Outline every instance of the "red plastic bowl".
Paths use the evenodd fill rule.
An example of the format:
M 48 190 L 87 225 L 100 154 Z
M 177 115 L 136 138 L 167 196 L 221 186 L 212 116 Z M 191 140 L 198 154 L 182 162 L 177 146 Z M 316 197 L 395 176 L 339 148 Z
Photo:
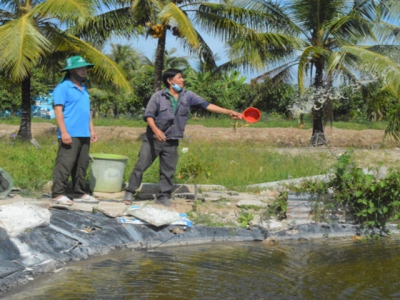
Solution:
M 261 117 L 261 113 L 258 109 L 253 107 L 249 107 L 243 112 L 242 117 L 246 122 L 250 123 L 254 123 L 259 121 Z

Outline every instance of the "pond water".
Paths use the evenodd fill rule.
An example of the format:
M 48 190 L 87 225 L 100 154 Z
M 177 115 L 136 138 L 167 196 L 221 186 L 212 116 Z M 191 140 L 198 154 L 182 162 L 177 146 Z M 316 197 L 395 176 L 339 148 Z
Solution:
M 139 251 L 127 250 L 115 252 L 109 255 L 73 264 L 58 271 L 34 280 L 21 291 L 10 295 L 4 295 L 4 299 L 208 299 L 400 299 L 400 240 L 393 237 L 360 241 L 355 241 L 350 238 L 342 239 L 287 241 L 272 246 L 259 243 L 224 243 L 168 248 L 160 248 L 150 251 Z

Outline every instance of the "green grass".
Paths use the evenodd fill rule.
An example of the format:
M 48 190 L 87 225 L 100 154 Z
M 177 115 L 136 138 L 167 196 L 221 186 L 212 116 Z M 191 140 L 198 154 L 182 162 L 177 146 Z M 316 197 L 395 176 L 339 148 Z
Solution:
M 208 143 L 202 141 L 190 142 L 186 139 L 181 141 L 180 148 L 188 148 L 188 153 L 180 153 L 180 158 L 177 170 L 177 178 L 180 173 L 180 168 L 188 163 L 193 159 L 197 159 L 203 167 L 203 171 L 199 176 L 192 180 L 202 184 L 218 184 L 223 185 L 229 188 L 242 189 L 247 185 L 301 177 L 326 173 L 325 172 L 331 161 L 328 153 L 324 153 L 309 155 L 293 156 L 289 154 L 280 154 L 272 150 L 267 150 L 259 144 L 251 144 L 247 143 L 235 144 L 227 142 Z M 178 178 L 176 182 L 183 183 L 186 178 Z
M 179 148 L 180 156 L 176 174 L 176 183 L 182 183 L 187 182 L 187 178 L 180 178 L 180 169 L 192 159 L 200 163 L 202 167 L 202 172 L 188 183 L 223 185 L 230 189 L 243 190 L 246 185 L 306 176 L 321 174 L 325 172 L 330 160 L 326 153 L 312 156 L 304 155 L 300 156 L 282 155 L 270 150 L 266 150 L 260 145 L 206 142 L 202 141 L 191 142 L 187 139 L 183 139 Z M 58 146 L 55 136 L 42 136 L 36 137 L 41 147 L 39 150 L 30 143 L 23 143 L 14 138 L 8 137 L 0 138 L 1 147 L 0 152 L 2 162 L 0 167 L 6 171 L 13 179 L 14 185 L 22 189 L 37 192 L 51 179 Z M 124 155 L 129 157 L 124 174 L 124 181 L 127 181 L 136 161 L 141 142 L 121 141 L 117 137 L 113 140 L 96 142 L 91 145 L 91 153 L 108 153 Z M 158 183 L 158 160 L 144 174 L 143 182 Z M 188 153 L 182 153 L 182 148 L 189 148 Z
M 333 127 L 335 127 L 341 129 L 361 130 L 370 129 L 381 130 L 385 130 L 388 125 L 387 121 L 374 122 L 368 121 L 364 121 L 362 122 L 333 122 Z

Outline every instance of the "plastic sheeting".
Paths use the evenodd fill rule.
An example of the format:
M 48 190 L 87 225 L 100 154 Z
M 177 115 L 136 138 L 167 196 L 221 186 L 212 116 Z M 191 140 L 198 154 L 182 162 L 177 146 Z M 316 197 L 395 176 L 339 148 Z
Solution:
M 12 204 L 4 205 L 0 206 L 0 226 L 6 230 L 10 237 L 14 237 L 28 229 L 37 227 L 41 226 L 45 226 L 50 224 L 51 213 L 46 209 L 37 206 L 23 201 Z

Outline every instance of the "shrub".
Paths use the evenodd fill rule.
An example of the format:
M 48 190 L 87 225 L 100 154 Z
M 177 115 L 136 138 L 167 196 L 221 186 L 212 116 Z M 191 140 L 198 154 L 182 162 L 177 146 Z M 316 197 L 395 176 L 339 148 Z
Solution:
M 354 217 L 356 222 L 370 228 L 375 227 L 384 229 L 388 221 L 396 220 L 400 218 L 399 210 L 400 206 L 399 196 L 400 192 L 399 188 L 400 184 L 400 173 L 396 170 L 391 170 L 384 178 L 380 178 L 372 172 L 366 172 L 366 170 L 356 166 L 355 162 L 351 160 L 352 151 L 349 151 L 339 157 L 338 161 L 334 168 L 334 179 L 327 184 L 327 188 L 332 188 L 334 192 L 334 198 L 340 203 L 344 204 L 348 210 Z

